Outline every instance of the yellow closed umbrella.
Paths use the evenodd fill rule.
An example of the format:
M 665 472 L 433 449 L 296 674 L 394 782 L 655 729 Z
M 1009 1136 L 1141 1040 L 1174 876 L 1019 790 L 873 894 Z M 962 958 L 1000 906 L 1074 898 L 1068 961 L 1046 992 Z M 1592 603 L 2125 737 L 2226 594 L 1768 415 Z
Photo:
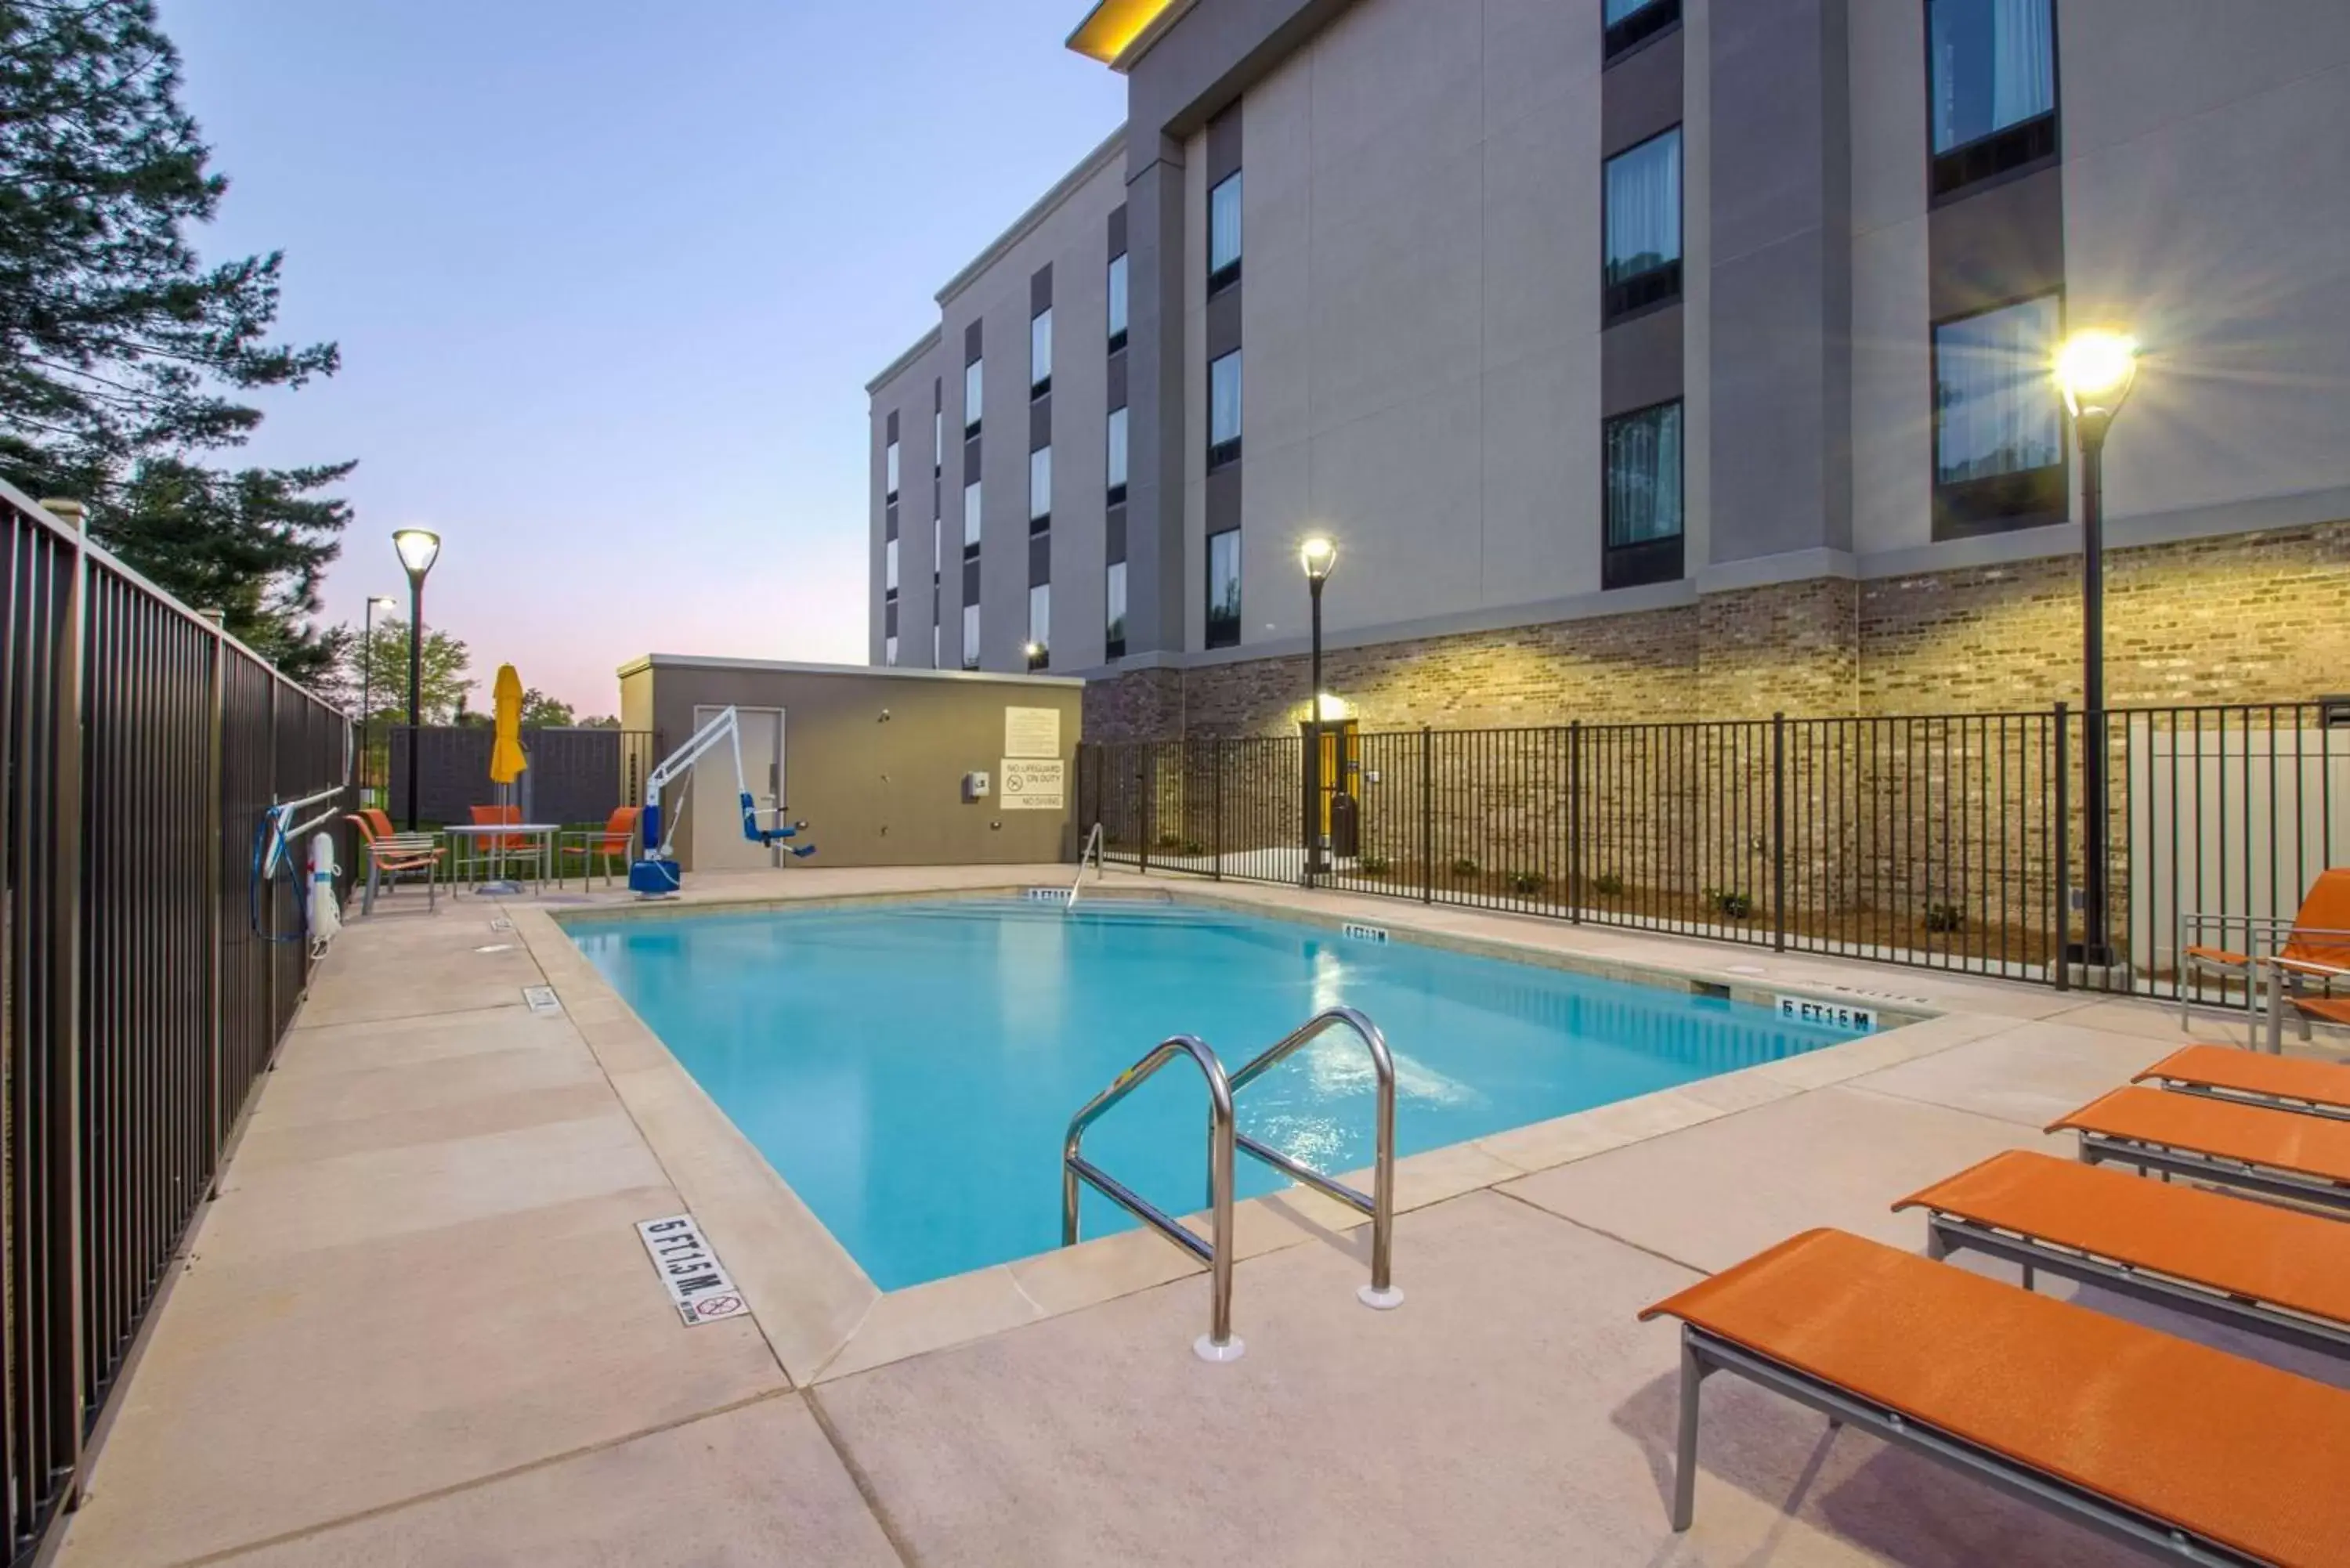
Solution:
M 513 665 L 504 663 L 497 671 L 494 690 L 495 734 L 489 772 L 494 784 L 513 784 L 528 764 L 519 739 L 525 690 Z

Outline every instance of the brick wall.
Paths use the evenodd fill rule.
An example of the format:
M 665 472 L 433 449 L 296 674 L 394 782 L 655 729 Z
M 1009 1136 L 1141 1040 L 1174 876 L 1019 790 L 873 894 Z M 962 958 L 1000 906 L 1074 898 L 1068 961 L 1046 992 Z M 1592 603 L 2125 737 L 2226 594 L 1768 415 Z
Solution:
M 1364 730 L 1484 728 L 1694 718 L 2012 711 L 2079 701 L 2080 633 L 2077 556 L 1862 582 L 1825 579 L 1705 596 L 1698 606 L 1326 651 L 1324 687 L 1346 700 Z M 2114 706 L 2300 701 L 2350 687 L 2350 522 L 2109 552 L 2107 598 L 2108 702 Z M 1177 670 L 1146 670 L 1094 683 L 1087 691 L 1086 732 L 1089 740 L 1294 734 L 1305 712 L 1307 659 L 1294 656 Z

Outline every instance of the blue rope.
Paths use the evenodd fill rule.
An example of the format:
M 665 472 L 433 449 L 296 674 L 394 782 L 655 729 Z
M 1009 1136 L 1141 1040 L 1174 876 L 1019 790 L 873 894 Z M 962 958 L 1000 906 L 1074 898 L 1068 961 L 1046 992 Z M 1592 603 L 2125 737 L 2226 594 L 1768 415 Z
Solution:
M 295 864 L 292 848 L 286 836 L 286 824 L 290 813 L 288 808 L 274 806 L 266 810 L 256 831 L 249 874 L 249 898 L 252 932 L 272 945 L 305 940 L 308 934 L 307 891 L 296 900 L 300 929 L 289 935 L 272 936 L 264 931 L 262 922 L 261 890 L 265 882 L 262 872 L 273 838 L 282 858 L 289 867 Z M 274 886 L 275 877 L 265 879 L 268 885 Z

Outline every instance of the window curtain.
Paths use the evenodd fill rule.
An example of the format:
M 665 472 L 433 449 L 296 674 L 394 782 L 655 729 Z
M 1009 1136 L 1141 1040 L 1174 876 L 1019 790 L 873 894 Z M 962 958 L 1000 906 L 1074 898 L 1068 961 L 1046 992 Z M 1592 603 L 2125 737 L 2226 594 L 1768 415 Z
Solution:
M 1242 431 L 1241 353 L 1236 350 L 1211 362 L 1210 369 L 1210 439 L 1211 445 L 1222 445 L 1240 438 Z
M 1607 161 L 1606 171 L 1607 283 L 1617 284 L 1681 257 L 1680 132 L 1675 129 Z
M 966 486 L 964 497 L 963 540 L 966 546 L 979 543 L 981 538 L 982 505 L 982 486 L 975 481 Z
M 1937 483 L 1958 483 L 2057 465 L 2064 461 L 2062 408 L 2047 369 L 2057 330 L 2058 302 L 2053 295 L 1948 324 L 1936 329 Z
M 2055 99 L 2054 37 L 2051 0 L 1934 0 L 1932 17 L 1934 151 L 1947 151 L 2053 110 Z
M 1607 433 L 1606 472 L 1606 543 L 1611 546 L 1624 546 L 1675 537 L 1683 531 L 1682 406 L 1678 402 L 1609 421 Z
M 1235 173 L 1219 183 L 1210 193 L 1210 271 L 1211 275 L 1241 259 L 1242 252 L 1242 176 Z
M 899 540 L 892 538 L 886 542 L 886 567 L 885 588 L 891 592 L 897 591 L 899 586 Z

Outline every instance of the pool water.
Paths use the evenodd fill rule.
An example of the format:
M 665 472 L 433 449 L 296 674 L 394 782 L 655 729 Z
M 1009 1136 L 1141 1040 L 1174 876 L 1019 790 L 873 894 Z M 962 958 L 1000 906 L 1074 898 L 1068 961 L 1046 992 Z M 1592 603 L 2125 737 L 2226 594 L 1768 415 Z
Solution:
M 1204 1037 L 1231 1071 L 1323 1008 L 1359 1008 L 1383 1029 L 1397 1065 L 1399 1154 L 1408 1155 L 1811 1050 L 1846 1037 L 1743 1003 L 1420 946 L 1375 943 L 1315 928 L 1195 907 L 964 901 L 566 922 L 573 940 L 880 1287 L 892 1290 L 1043 1251 L 1059 1244 L 1061 1141 L 1071 1115 L 1162 1039 L 1183 1032 Z M 1324 1035 L 1241 1095 L 1241 1129 L 1334 1176 L 1371 1163 L 1374 1077 L 1363 1044 L 1343 1029 Z M 1175 1060 L 1087 1132 L 1087 1157 L 1162 1208 L 1181 1214 L 1205 1207 L 1206 1089 L 1195 1067 Z M 1130 1217 L 1087 1189 L 1081 1219 L 1087 1237 L 1132 1227 Z M 1274 1192 L 1287 1179 L 1244 1156 L 1235 1168 L 1240 1197 Z

